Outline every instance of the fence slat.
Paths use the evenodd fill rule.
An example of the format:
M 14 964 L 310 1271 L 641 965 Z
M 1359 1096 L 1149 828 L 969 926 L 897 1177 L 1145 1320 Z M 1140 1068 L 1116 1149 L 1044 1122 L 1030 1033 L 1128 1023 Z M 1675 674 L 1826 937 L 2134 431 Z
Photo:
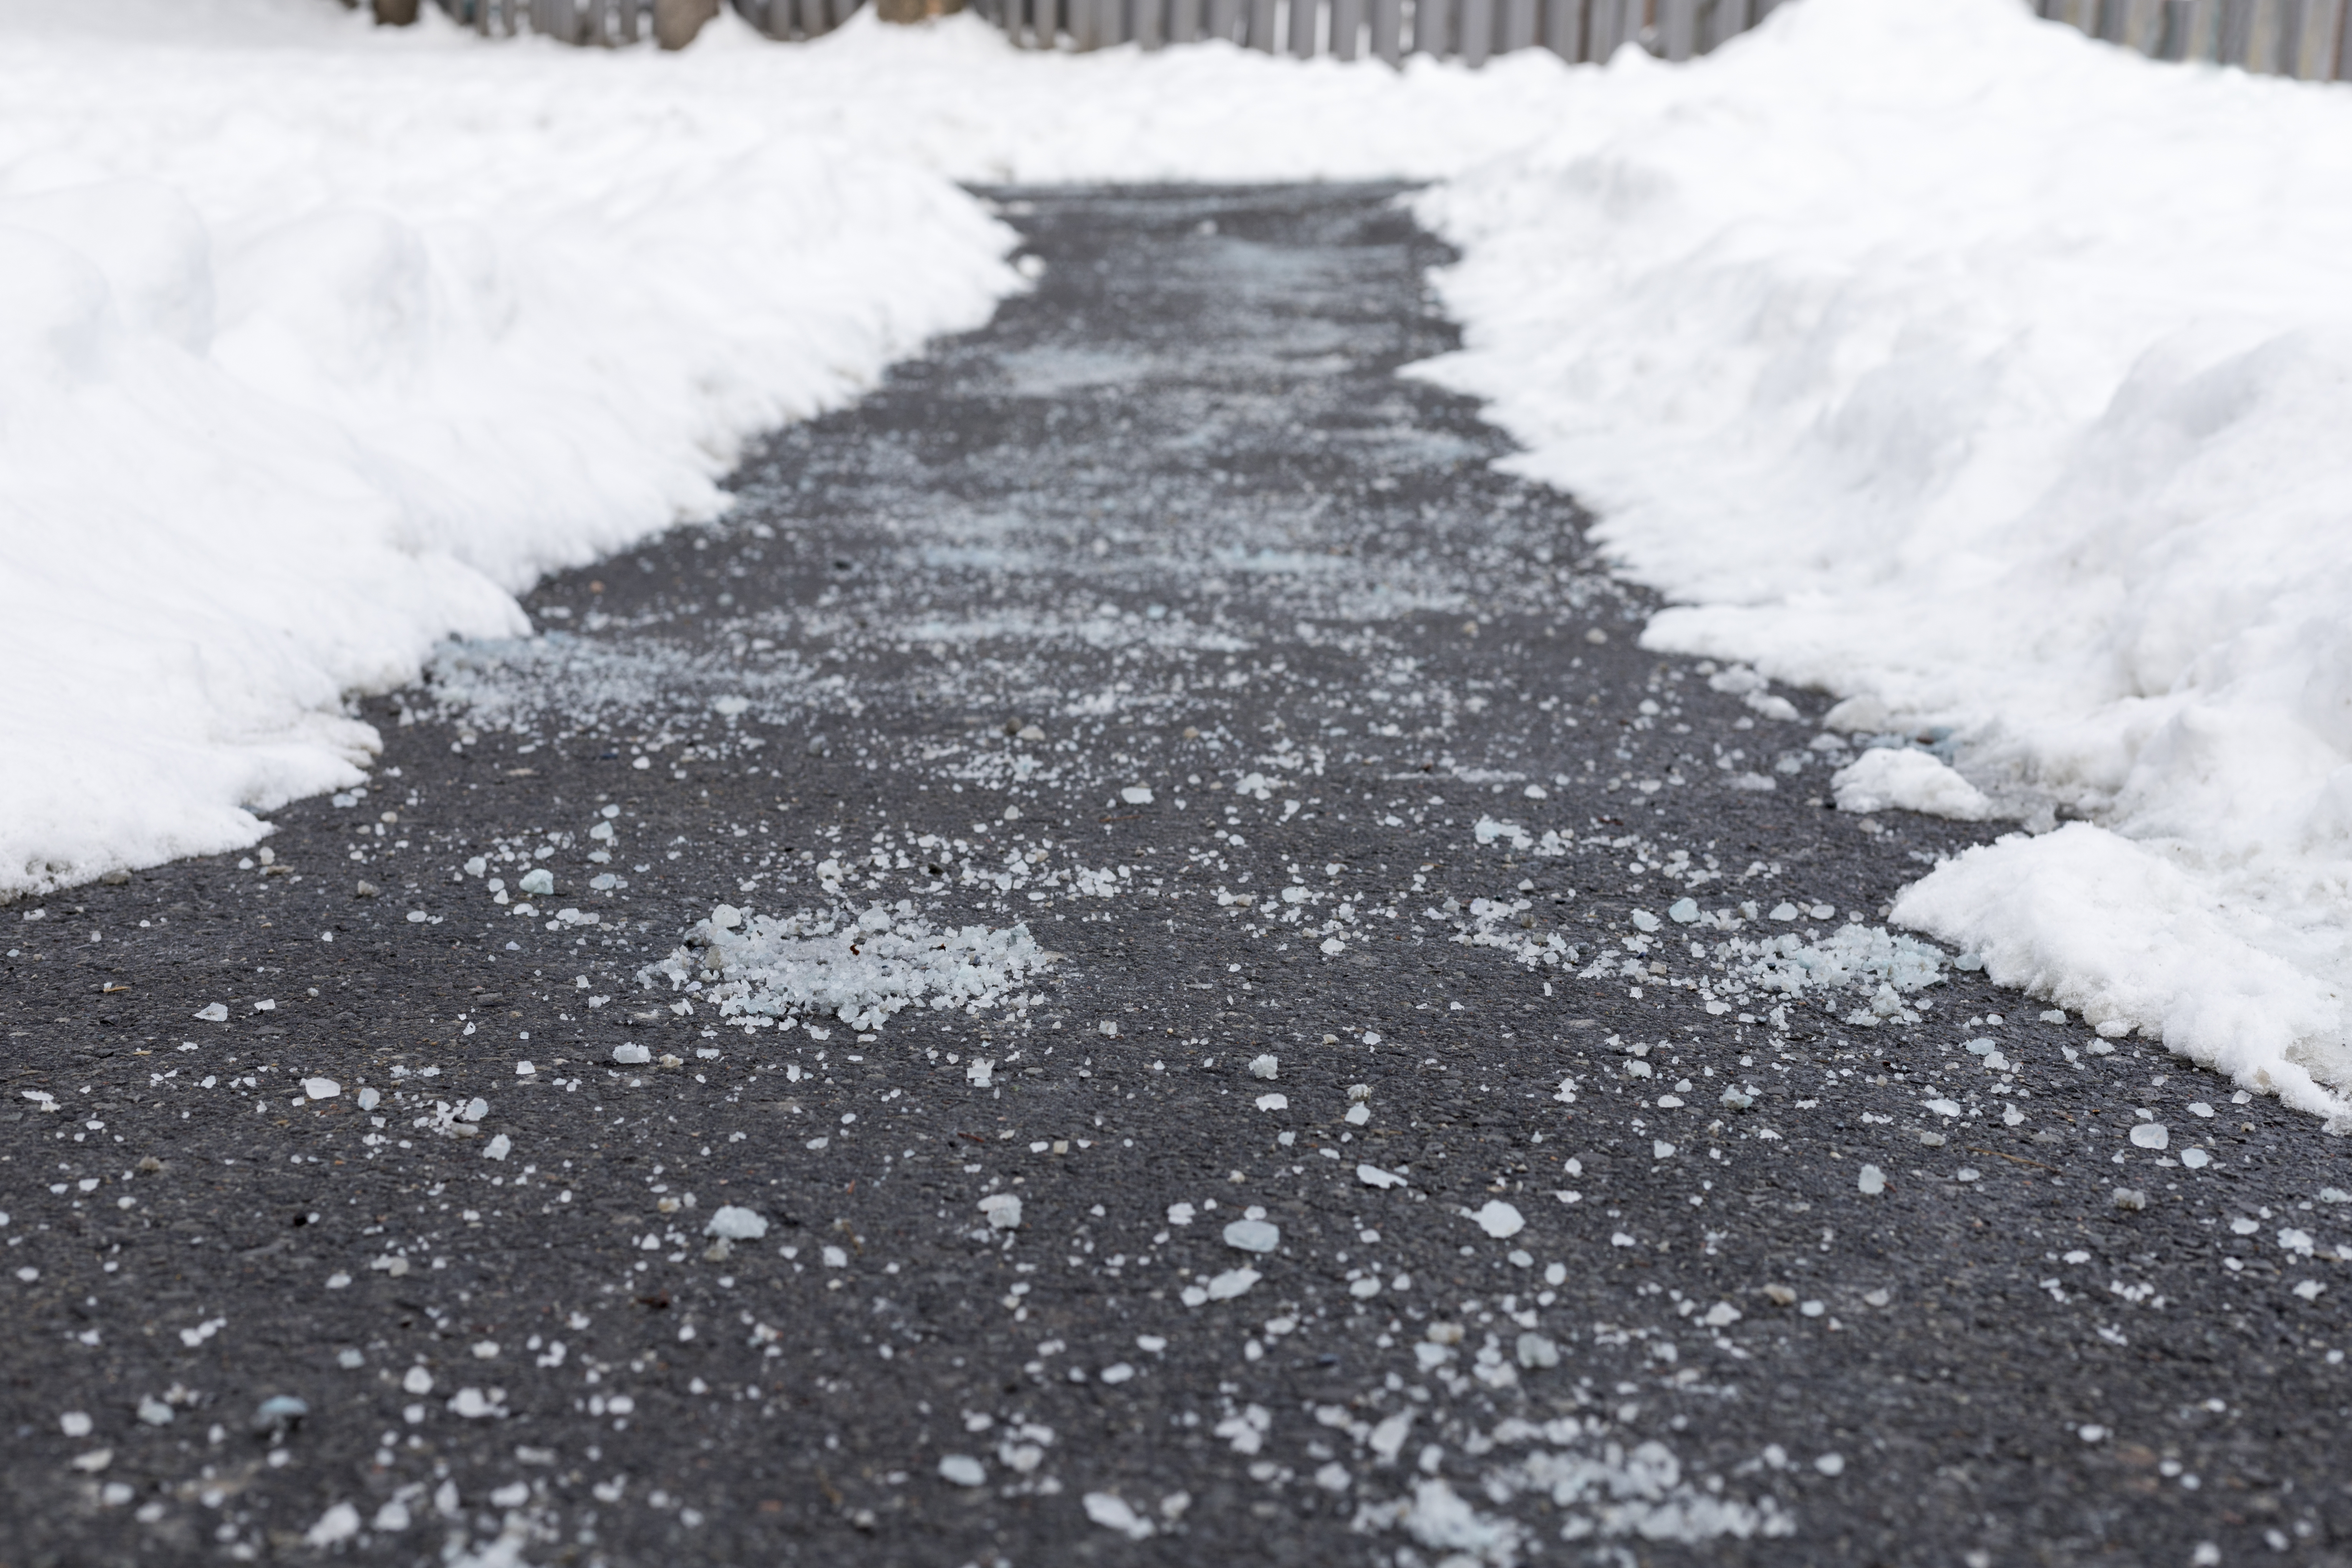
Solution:
M 1573 63 L 1580 58 L 1581 41 L 1580 14 L 1583 7 L 1575 0 L 1543 0 L 1539 42 L 1564 60 Z
M 1492 27 L 1495 0 L 1459 0 L 1460 7 L 1457 19 L 1460 29 L 1459 52 L 1465 63 L 1474 68 L 1483 66 L 1493 52 Z
M 1503 11 L 1499 44 L 1500 50 L 1507 53 L 1533 47 L 1538 41 L 1539 14 L 1538 0 L 1503 0 Z
M 1302 58 L 1312 58 L 1316 52 L 1317 35 L 1319 9 L 1318 0 L 1289 0 L 1288 34 L 1288 51 L 1292 56 Z
M 2216 51 L 2217 62 L 2225 65 L 2245 65 L 2252 42 L 2253 17 L 2253 0 L 2221 0 L 2219 37 Z
M 1659 20 L 1664 58 L 1676 62 L 1687 61 L 1695 52 L 1697 0 L 1663 0 L 1662 15 Z
M 1203 36 L 1202 0 L 1171 0 L 1168 37 L 1171 44 L 1182 45 L 1199 42 Z
M 1166 12 L 1165 0 L 1135 0 L 1135 26 L 1133 31 L 1133 38 L 1144 50 L 1155 50 L 1162 47 L 1166 41 L 1165 16 Z
M 1360 57 L 1365 7 L 1362 0 L 1332 0 L 1330 37 L 1329 42 L 1331 53 L 1340 60 L 1354 60 Z
M 1271 53 L 1276 48 L 1277 0 L 1249 0 L 1247 10 L 1247 32 L 1245 42 L 1247 47 Z
M 1370 47 L 1373 56 L 1391 66 L 1401 65 L 1402 55 L 1402 0 L 1370 0 Z
M 2352 80 L 2352 5 L 2340 0 L 2336 8 L 2336 30 L 2331 58 L 2331 79 L 2339 81 Z
M 1449 25 L 1450 0 L 1414 0 L 1412 47 L 1414 52 L 1427 54 L 1438 58 L 1444 58 L 1450 51 Z
M 1234 42 L 1238 37 L 1241 0 L 1208 0 L 1208 14 L 1207 37 Z

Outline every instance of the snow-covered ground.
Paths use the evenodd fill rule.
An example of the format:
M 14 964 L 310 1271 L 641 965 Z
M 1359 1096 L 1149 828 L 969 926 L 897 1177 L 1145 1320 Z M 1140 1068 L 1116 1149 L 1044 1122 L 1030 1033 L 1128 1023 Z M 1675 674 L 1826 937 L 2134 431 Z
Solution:
M 1995 977 L 2342 1117 L 2352 829 L 2352 90 L 2154 65 L 2033 21 L 2011 0 L 1805 0 L 1707 60 L 1672 68 L 1629 53 L 1605 71 L 1520 54 L 1483 71 L 1286 62 L 1216 47 L 1072 58 L 1012 52 L 975 20 L 775 47 L 726 17 L 682 56 L 480 43 L 441 22 L 385 33 L 323 0 L 0 0 L 0 898 L 256 838 L 255 809 L 352 782 L 375 742 L 343 700 L 409 679 L 438 638 L 519 629 L 515 590 L 721 501 L 713 481 L 747 435 L 848 398 L 928 335 L 977 324 L 1019 282 L 1003 229 L 952 182 L 1415 175 L 1444 179 L 1422 209 L 1467 256 L 1444 283 L 1469 347 L 1428 373 L 1491 399 L 1538 473 L 1592 500 L 1624 569 L 1678 600 L 1651 640 L 1838 692 L 1845 728 L 1931 738 L 1969 782 L 1920 759 L 1871 763 L 1840 798 L 2088 820 L 1977 850 L 1913 888 L 1897 917 L 1981 953 Z
M 1930 737 L 1990 799 L 2023 819 L 2088 818 L 1971 852 L 1912 888 L 1895 917 L 1982 954 L 1992 976 L 2342 1119 L 2352 1073 L 2343 1002 L 2352 960 L 2352 89 L 2158 66 L 2032 20 L 2009 0 L 1807 0 L 1716 56 L 1683 69 L 1629 56 L 1573 95 L 1543 141 L 1425 196 L 1423 213 L 1467 251 L 1444 292 L 1468 329 L 1467 349 L 1431 373 L 1483 396 L 1530 449 L 1523 468 L 1589 498 L 1622 568 L 1681 603 L 1653 623 L 1651 646 L 1730 659 L 1845 697 L 1832 721 L 1858 731 Z M 1852 792 L 1981 815 L 1982 797 L 1921 752 L 1916 765 L 1872 769 Z

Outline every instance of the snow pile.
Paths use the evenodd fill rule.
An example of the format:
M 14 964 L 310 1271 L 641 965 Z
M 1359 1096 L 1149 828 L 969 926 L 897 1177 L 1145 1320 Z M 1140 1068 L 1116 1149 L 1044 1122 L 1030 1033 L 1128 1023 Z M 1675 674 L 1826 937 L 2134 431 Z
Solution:
M 1422 212 L 1466 252 L 1442 285 L 1468 345 L 1426 373 L 1476 395 L 1532 449 L 1519 465 L 1593 501 L 1616 559 L 1676 600 L 1644 640 L 1840 693 L 1834 725 L 1870 732 L 1948 728 L 1958 767 L 1991 795 L 2096 823 L 1976 852 L 1931 876 L 1897 906 L 1897 918 L 1984 953 L 1993 978 L 2163 1038 L 2171 1047 L 2333 1116 L 2352 1079 L 2343 996 L 2352 979 L 2352 91 L 2155 64 L 2034 20 L 2013 0 L 1803 0 L 1706 60 L 1674 68 L 1632 56 L 1584 77 L 1542 143 L 1424 195 Z M 1891 805 L 1974 804 L 1924 774 L 1898 757 L 1848 778 Z
M 1902 747 L 1874 747 L 1833 774 L 1831 783 L 1836 805 L 1842 810 L 1864 814 L 1893 808 L 1968 821 L 1981 821 L 1993 815 L 1993 805 L 1984 793 L 1945 763 L 1927 752 Z
M 723 904 L 690 930 L 686 945 L 636 976 L 648 986 L 662 979 L 713 1006 L 721 1019 L 744 1022 L 834 1019 L 868 1033 L 908 1006 L 976 1014 L 1007 1001 L 1035 1006 L 1043 998 L 1020 994 L 1018 983 L 1045 968 L 1054 958 L 1037 945 L 1024 923 L 996 931 L 976 925 L 937 931 L 904 900 L 895 910 L 877 903 L 861 914 L 819 911 L 780 917 L 747 915 Z
M 1015 51 L 976 18 L 906 30 L 858 19 L 818 44 L 761 41 L 729 13 L 679 56 L 478 40 L 428 8 L 425 26 L 392 31 L 321 0 L 0 0 L 0 898 L 89 879 L 109 869 L 250 844 L 267 830 L 251 813 L 357 781 L 378 737 L 344 710 L 345 695 L 408 682 L 438 639 L 526 632 L 513 595 L 550 569 L 578 564 L 724 504 L 716 484 L 744 437 L 850 399 L 929 335 L 977 326 L 1021 279 L 1004 258 L 1013 237 L 954 181 L 1442 175 L 1527 140 L 1550 119 L 1566 68 L 1532 51 L 1486 73 L 1288 62 L 1220 47 L 1082 57 Z

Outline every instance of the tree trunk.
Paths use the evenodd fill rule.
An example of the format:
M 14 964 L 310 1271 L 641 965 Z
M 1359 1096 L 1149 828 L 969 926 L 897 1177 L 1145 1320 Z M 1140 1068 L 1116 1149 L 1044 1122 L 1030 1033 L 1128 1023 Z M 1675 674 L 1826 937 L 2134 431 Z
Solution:
M 719 0 L 654 0 L 654 33 L 660 48 L 672 50 L 683 48 L 693 40 L 703 26 L 714 18 L 719 11 Z

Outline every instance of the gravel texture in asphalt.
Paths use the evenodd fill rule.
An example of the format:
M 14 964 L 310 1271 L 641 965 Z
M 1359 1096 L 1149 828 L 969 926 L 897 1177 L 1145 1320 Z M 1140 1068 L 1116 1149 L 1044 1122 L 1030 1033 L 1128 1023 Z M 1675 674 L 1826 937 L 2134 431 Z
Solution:
M 366 791 L 284 808 L 267 847 L 0 910 L 7 1051 L 0 1283 L 9 1308 L 0 1564 L 358 1560 L 457 1563 L 2200 1563 L 2346 1561 L 2343 1166 L 2320 1127 L 2131 1039 L 2106 1040 L 1882 925 L 1893 891 L 1979 828 L 1826 810 L 1827 777 L 1856 744 L 1819 731 L 1822 698 L 1637 648 L 1646 601 L 1600 569 L 1574 500 L 1496 471 L 1508 445 L 1465 402 L 1396 374 L 1453 342 L 1423 284 L 1444 256 L 1380 187 L 996 193 L 1041 265 L 1037 290 L 837 415 L 780 433 L 742 460 L 735 511 L 541 586 L 530 641 L 449 647 L 421 687 L 368 705 L 387 742 Z

